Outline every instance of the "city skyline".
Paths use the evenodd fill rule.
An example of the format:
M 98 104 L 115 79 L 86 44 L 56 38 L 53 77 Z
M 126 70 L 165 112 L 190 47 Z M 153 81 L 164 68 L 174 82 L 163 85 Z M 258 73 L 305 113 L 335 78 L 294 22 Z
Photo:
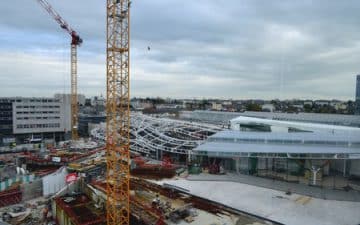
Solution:
M 187 98 L 280 99 L 329 99 L 354 100 L 355 94 L 356 74 L 360 73 L 356 62 L 360 55 L 360 34 L 357 30 L 357 14 L 360 4 L 356 1 L 349 1 L 345 3 L 326 1 L 305 1 L 294 3 L 275 1 L 268 3 L 257 1 L 229 1 L 227 5 L 208 1 L 191 2 L 163 1 L 149 2 L 137 1 L 132 4 L 131 95 L 140 97 L 153 96 L 177 98 Z M 35 1 L 17 1 L 3 2 L 0 11 L 0 81 L 1 85 L 0 96 L 51 96 L 56 92 L 69 93 L 70 83 L 70 59 L 69 38 Z M 89 96 L 105 94 L 105 4 L 97 1 L 86 1 L 87 10 L 82 10 L 85 1 L 72 2 L 68 0 L 62 2 L 50 1 L 54 7 L 84 39 L 84 44 L 79 49 L 79 92 Z

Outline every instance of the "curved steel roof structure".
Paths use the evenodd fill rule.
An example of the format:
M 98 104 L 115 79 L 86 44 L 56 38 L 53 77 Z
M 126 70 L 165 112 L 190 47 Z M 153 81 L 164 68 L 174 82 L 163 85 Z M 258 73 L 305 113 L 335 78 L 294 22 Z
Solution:
M 133 151 L 148 154 L 154 153 L 158 151 L 168 152 L 182 154 L 188 154 L 188 152 L 204 142 L 207 137 L 214 134 L 222 129 L 218 126 L 200 123 L 189 122 L 185 121 L 149 116 L 139 113 L 131 113 L 131 151 Z M 101 126 L 91 131 L 91 135 L 96 138 L 101 140 L 105 140 L 105 124 L 101 124 Z

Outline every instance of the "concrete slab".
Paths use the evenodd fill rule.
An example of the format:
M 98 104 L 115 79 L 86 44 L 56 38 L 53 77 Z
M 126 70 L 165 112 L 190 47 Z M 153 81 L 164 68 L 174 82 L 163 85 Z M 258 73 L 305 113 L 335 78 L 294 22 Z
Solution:
M 211 181 L 192 181 L 181 179 L 177 180 L 171 180 L 161 181 L 190 190 L 191 193 L 206 198 L 217 201 L 235 208 L 267 218 L 289 225 L 301 225 L 305 224 L 310 225 L 356 225 L 360 223 L 360 202 L 338 201 L 313 198 L 308 198 L 307 196 L 295 194 L 288 196 L 284 192 L 235 182 Z
M 197 181 L 229 181 L 243 183 L 247 184 L 281 191 L 285 192 L 290 189 L 294 193 L 305 195 L 317 198 L 332 200 L 343 201 L 353 201 L 360 202 L 360 192 L 355 190 L 350 190 L 348 191 L 324 188 L 303 184 L 293 183 L 275 180 L 271 179 L 239 174 L 214 175 L 210 174 L 202 174 L 198 175 L 191 175 L 187 177 L 188 180 Z

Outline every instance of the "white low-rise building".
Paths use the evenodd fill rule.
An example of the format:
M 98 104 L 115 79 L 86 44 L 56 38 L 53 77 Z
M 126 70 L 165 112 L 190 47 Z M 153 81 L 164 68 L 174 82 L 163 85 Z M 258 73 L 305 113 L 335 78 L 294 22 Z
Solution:
M 44 97 L 29 98 L 23 97 L 1 98 L 0 101 L 2 104 L 6 104 L 7 108 L 0 108 L 0 114 L 2 114 L 2 110 L 6 110 L 7 117 L 0 118 L 0 120 L 6 119 L 7 126 L 11 126 L 11 129 L 4 130 L 2 139 L 11 137 L 16 139 L 21 142 L 35 140 L 52 139 L 61 140 L 65 138 L 65 133 L 69 132 L 71 127 L 70 110 L 70 99 L 69 95 L 58 95 L 54 98 Z

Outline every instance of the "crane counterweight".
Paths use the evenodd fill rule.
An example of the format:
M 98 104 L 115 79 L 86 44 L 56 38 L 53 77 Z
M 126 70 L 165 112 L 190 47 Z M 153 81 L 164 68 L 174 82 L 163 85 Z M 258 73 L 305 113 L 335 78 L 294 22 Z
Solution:
M 74 45 L 80 46 L 81 45 L 83 41 L 80 37 L 80 36 L 75 33 L 74 33 L 70 36 L 72 36 L 72 40 L 71 44 Z

